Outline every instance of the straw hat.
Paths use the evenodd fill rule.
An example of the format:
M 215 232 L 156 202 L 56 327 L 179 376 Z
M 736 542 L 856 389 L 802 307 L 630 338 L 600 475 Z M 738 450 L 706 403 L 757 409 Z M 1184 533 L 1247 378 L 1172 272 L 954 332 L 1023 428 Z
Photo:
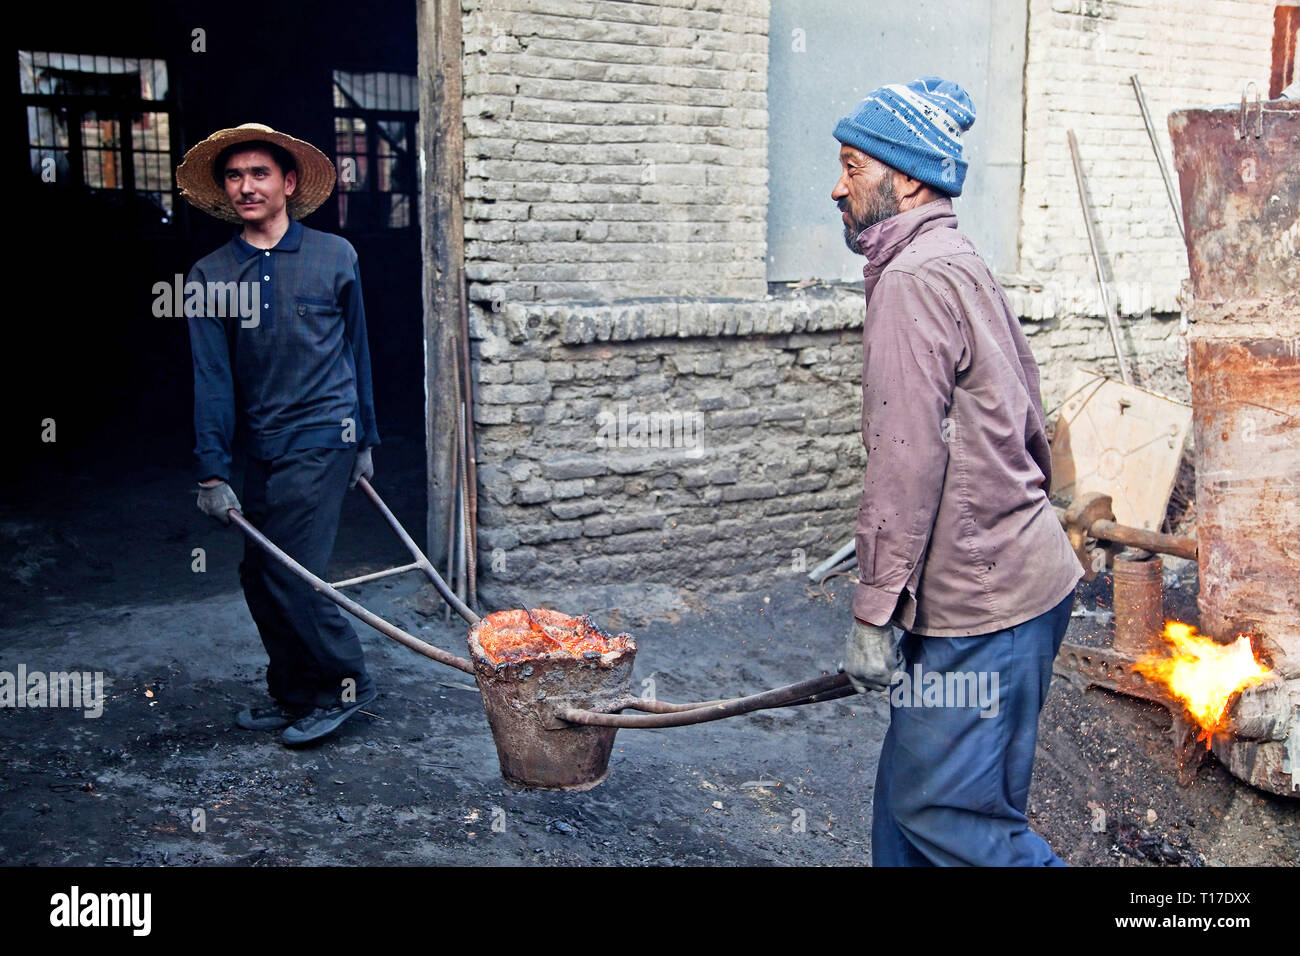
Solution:
M 266 141 L 282 147 L 293 156 L 297 165 L 297 185 L 287 202 L 287 212 L 292 219 L 299 220 L 313 212 L 330 196 L 335 184 L 336 174 L 334 165 L 319 149 L 306 142 L 257 123 L 247 123 L 235 128 L 219 130 L 189 150 L 175 173 L 182 196 L 198 209 L 223 220 L 239 224 L 242 220 L 231 204 L 222 186 L 213 177 L 213 163 L 223 150 L 236 143 L 252 141 Z

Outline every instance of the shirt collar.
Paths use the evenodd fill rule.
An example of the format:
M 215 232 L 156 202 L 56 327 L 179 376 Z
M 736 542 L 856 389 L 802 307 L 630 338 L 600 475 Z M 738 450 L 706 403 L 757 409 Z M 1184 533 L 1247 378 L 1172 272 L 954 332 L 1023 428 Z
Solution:
M 271 251 L 284 252 L 296 252 L 300 249 L 304 227 L 297 221 L 291 219 L 288 229 Z M 237 260 L 243 262 L 265 251 L 248 243 L 236 232 L 232 238 L 232 248 Z
M 940 227 L 957 228 L 957 222 L 950 197 L 943 197 L 898 214 L 880 222 L 861 232 L 856 239 L 857 248 L 867 259 L 866 271 L 874 272 L 883 269 L 889 261 L 919 234 Z

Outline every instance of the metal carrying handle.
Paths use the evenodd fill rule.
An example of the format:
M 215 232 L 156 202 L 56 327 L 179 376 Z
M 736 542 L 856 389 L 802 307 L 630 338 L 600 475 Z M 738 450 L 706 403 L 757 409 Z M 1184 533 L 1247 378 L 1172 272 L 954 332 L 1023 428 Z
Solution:
M 758 710 L 801 705 L 846 697 L 857 693 L 846 674 L 838 673 L 812 679 L 751 695 L 671 711 L 631 715 L 598 712 L 559 705 L 553 713 L 558 720 L 575 724 L 621 728 L 663 728 L 707 722 L 740 715 Z M 644 709 L 636 705 L 651 702 L 637 701 L 616 701 L 611 709 L 631 708 Z M 662 705 L 680 708 L 684 705 Z
M 330 584 L 311 572 L 266 537 L 237 509 L 228 509 L 227 517 L 268 554 L 331 601 L 376 630 L 424 656 L 471 675 L 476 672 L 472 662 L 426 642 L 397 627 L 336 589 L 420 569 L 447 603 L 470 624 L 478 623 L 480 616 L 459 600 L 370 484 L 363 476 L 357 483 L 415 559 L 411 563 Z M 739 698 L 680 704 L 627 697 L 613 702 L 607 710 L 635 709 L 648 712 L 634 715 L 586 710 L 558 704 L 553 713 L 557 729 L 567 724 L 650 728 L 680 726 L 716 720 L 760 710 L 832 700 L 856 694 L 846 674 L 828 675 Z
M 339 606 L 375 629 L 422 655 L 472 675 L 475 669 L 470 661 L 436 647 L 395 626 L 339 592 L 335 587 L 311 572 L 282 550 L 250 523 L 240 511 L 232 508 L 227 511 L 228 518 L 252 540 L 289 570 Z M 471 624 L 480 618 L 456 597 L 366 479 L 362 476 L 358 483 L 410 551 L 415 559 L 411 564 L 340 583 L 345 584 L 374 579 L 411 570 L 422 570 L 447 602 Z

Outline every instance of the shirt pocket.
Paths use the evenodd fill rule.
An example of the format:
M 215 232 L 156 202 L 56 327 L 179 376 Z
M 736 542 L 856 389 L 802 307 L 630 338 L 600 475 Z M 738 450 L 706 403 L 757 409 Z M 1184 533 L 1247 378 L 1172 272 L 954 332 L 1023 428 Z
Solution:
M 307 347 L 315 349 L 328 349 L 334 346 L 342 334 L 342 307 L 333 297 L 294 295 L 291 319 L 293 330 L 292 339 Z

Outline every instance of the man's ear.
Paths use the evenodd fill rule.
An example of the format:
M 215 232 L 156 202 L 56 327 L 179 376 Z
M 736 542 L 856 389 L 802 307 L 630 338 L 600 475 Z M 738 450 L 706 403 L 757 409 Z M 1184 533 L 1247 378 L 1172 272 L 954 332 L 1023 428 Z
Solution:
M 296 188 L 297 178 L 296 170 L 290 170 L 285 176 L 285 193 L 286 197 L 291 196 Z
M 892 174 L 894 178 L 894 189 L 898 200 L 900 212 L 905 212 L 931 200 L 930 189 L 925 183 L 894 169 Z

